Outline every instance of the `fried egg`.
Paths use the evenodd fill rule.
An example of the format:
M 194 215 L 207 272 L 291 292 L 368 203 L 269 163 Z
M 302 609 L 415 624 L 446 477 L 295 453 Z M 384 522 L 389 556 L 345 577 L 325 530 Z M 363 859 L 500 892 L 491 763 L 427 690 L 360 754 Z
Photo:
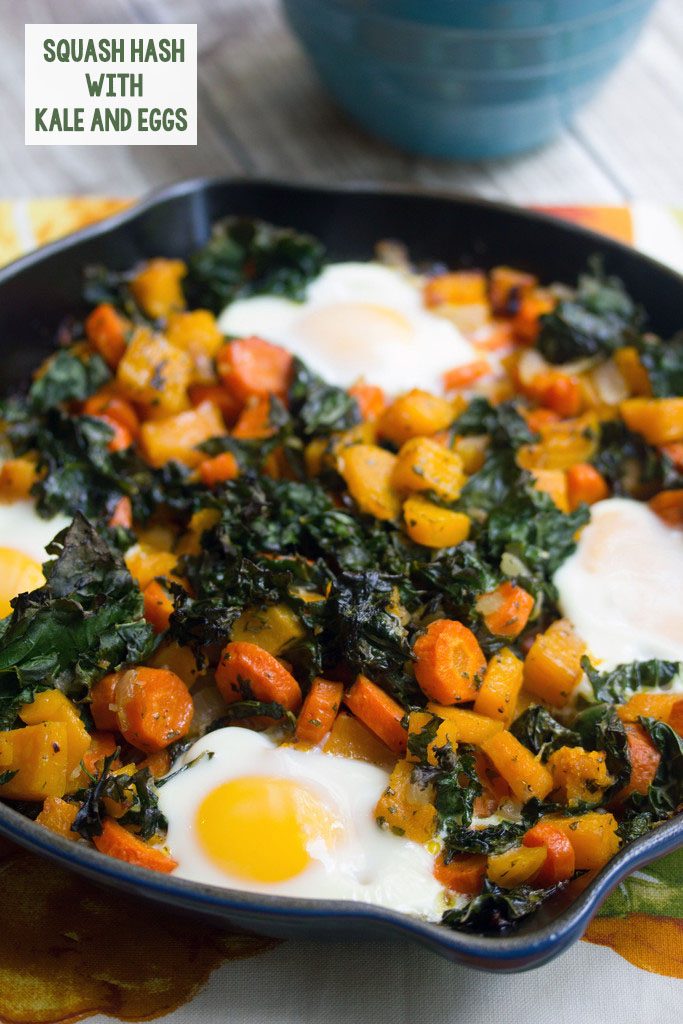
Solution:
M 233 302 L 220 315 L 219 326 L 224 333 L 240 337 L 255 335 L 281 345 L 302 359 L 313 370 L 331 383 L 341 387 L 349 387 L 361 377 L 392 395 L 411 388 L 443 392 L 443 372 L 477 358 L 475 351 L 453 323 L 425 308 L 419 283 L 398 270 L 378 264 L 349 262 L 330 265 L 308 286 L 303 304 L 275 296 L 257 296 Z
M 374 818 L 374 806 L 387 785 L 389 774 L 377 766 L 311 750 L 276 745 L 267 735 L 231 726 L 211 733 L 196 742 L 182 758 L 188 768 L 160 787 L 160 807 L 168 821 L 167 847 L 179 864 L 175 874 L 188 879 L 243 890 L 298 897 L 360 901 L 391 908 L 432 920 L 439 920 L 443 909 L 443 890 L 432 874 L 433 856 L 425 847 L 380 829 Z M 204 752 L 214 755 L 189 765 Z
M 665 524 L 646 504 L 626 498 L 612 498 L 592 505 L 590 522 L 581 533 L 576 550 L 555 573 L 554 581 L 559 593 L 559 606 L 586 644 L 593 659 L 605 670 L 620 664 L 657 658 L 683 662 L 683 533 Z
M 7 504 L 0 503 L 0 619 L 11 613 L 10 600 L 20 593 L 33 590 L 43 585 L 45 581 L 40 567 L 47 559 L 46 547 L 57 533 L 70 524 L 70 519 L 60 515 L 48 520 L 39 517 L 31 500 L 20 500 Z

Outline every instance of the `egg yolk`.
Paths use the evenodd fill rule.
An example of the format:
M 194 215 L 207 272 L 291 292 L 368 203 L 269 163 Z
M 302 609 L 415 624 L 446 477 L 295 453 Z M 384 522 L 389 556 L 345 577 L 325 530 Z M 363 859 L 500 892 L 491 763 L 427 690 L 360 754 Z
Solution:
M 341 824 L 309 789 L 290 779 L 261 776 L 249 776 L 231 780 L 219 786 L 207 795 L 199 806 L 196 821 L 198 837 L 207 855 L 226 873 L 250 881 L 273 883 L 291 878 L 302 872 L 310 861 L 312 852 L 320 853 L 333 845 L 342 828 Z
M 11 548 L 0 547 L 0 618 L 6 617 L 12 611 L 10 601 L 19 594 L 39 588 L 45 583 L 40 564 L 24 553 Z

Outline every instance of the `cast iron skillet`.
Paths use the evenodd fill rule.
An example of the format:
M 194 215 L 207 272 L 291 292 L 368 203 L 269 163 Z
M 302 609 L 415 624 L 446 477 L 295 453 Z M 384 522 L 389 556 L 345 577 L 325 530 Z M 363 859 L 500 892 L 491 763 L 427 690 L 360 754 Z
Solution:
M 0 390 L 7 392 L 21 385 L 52 345 L 59 321 L 81 310 L 82 267 L 93 262 L 121 270 L 151 256 L 185 257 L 207 239 L 213 221 L 228 214 L 252 215 L 312 232 L 323 239 L 333 259 L 370 258 L 375 241 L 393 236 L 407 243 L 413 258 L 462 266 L 510 265 L 537 273 L 543 281 L 573 281 L 592 253 L 603 253 L 607 270 L 622 277 L 630 293 L 650 311 L 652 327 L 666 337 L 679 328 L 683 297 L 683 278 L 663 266 L 597 234 L 537 214 L 478 200 L 368 188 L 311 188 L 265 182 L 199 180 L 171 186 L 131 210 L 23 258 L 0 273 L 0 339 L 3 369 Z M 504 971 L 523 970 L 547 962 L 580 937 L 603 899 L 628 873 L 683 845 L 683 819 L 670 821 L 620 852 L 574 902 L 544 910 L 508 937 L 486 937 L 454 931 L 389 910 L 350 902 L 286 898 L 240 892 L 191 882 L 133 867 L 56 836 L 0 803 L 0 833 L 22 845 L 96 881 L 198 915 L 272 936 L 338 937 L 345 935 L 412 938 L 450 959 L 484 969 Z

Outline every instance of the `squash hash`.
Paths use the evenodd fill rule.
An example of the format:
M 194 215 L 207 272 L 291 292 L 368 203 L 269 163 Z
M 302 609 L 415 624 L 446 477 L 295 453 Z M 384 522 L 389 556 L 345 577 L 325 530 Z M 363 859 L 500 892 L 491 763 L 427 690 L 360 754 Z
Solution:
M 154 871 L 174 871 L 156 790 L 193 739 L 220 725 L 271 731 L 281 742 L 381 765 L 389 780 L 374 812 L 378 827 L 427 847 L 444 894 L 444 925 L 483 932 L 505 932 L 579 878 L 581 886 L 625 845 L 676 813 L 683 802 L 683 693 L 680 662 L 654 659 L 603 667 L 562 609 L 554 578 L 591 520 L 591 506 L 617 496 L 643 502 L 673 531 L 683 528 L 683 339 L 658 339 L 620 283 L 594 265 L 573 287 L 553 285 L 512 267 L 418 273 L 407 263 L 402 271 L 420 290 L 424 308 L 458 326 L 477 357 L 446 372 L 438 394 L 415 388 L 390 396 L 363 374 L 350 389 L 328 384 L 288 350 L 263 337 L 225 337 L 217 318 L 236 299 L 273 293 L 299 302 L 324 264 L 317 240 L 262 223 L 230 220 L 189 261 L 155 258 L 124 272 L 89 267 L 85 288 L 86 314 L 60 331 L 60 347 L 39 368 L 28 391 L 3 401 L 0 502 L 31 501 L 44 519 L 63 513 L 74 521 L 52 541 L 41 576 L 13 595 L 0 628 L 0 797 L 62 837 Z

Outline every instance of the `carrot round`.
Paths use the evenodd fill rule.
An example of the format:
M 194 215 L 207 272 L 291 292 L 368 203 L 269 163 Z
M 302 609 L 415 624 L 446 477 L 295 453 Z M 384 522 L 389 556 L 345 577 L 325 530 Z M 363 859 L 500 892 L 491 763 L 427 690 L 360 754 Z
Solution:
M 113 528 L 118 527 L 131 528 L 133 519 L 132 510 L 132 504 L 130 498 L 124 495 L 117 502 L 108 523 L 109 527 Z
M 577 378 L 555 370 L 548 370 L 534 376 L 529 389 L 531 396 L 541 405 L 554 411 L 562 418 L 579 415 L 582 405 L 581 384 Z
M 106 819 L 103 826 L 101 835 L 93 837 L 93 843 L 100 852 L 134 865 L 165 873 L 170 873 L 178 866 L 178 862 L 162 851 L 149 845 L 117 823 L 111 819 Z
M 143 590 L 143 613 L 145 618 L 152 626 L 156 633 L 161 633 L 168 629 L 170 617 L 174 610 L 174 602 L 164 587 L 154 578 Z
M 343 684 L 318 677 L 313 680 L 309 692 L 304 701 L 298 717 L 296 728 L 296 739 L 303 742 L 318 745 L 330 731 L 338 714 L 343 695 Z
M 483 358 L 452 368 L 444 373 L 443 380 L 445 390 L 455 390 L 469 387 L 478 379 L 492 372 L 489 360 Z
M 654 745 L 644 728 L 639 723 L 624 723 L 626 733 L 631 770 L 629 782 L 618 794 L 618 801 L 622 802 L 633 793 L 646 795 L 650 785 L 654 779 L 661 760 L 661 754 Z
M 518 636 L 525 627 L 534 606 L 534 597 L 523 588 L 509 581 L 504 581 L 495 590 L 481 596 L 477 602 L 477 609 L 482 614 L 486 627 L 493 635 L 514 638 Z
M 610 492 L 608 484 L 600 472 L 588 463 L 577 463 L 566 470 L 568 500 L 571 510 L 575 509 L 579 504 L 584 503 L 591 505 L 608 497 Z
M 113 393 L 110 388 L 104 388 L 87 399 L 83 407 L 84 414 L 96 417 L 104 415 L 116 421 L 129 431 L 132 437 L 138 437 L 140 426 L 139 418 L 132 404 L 124 398 Z
M 153 753 L 164 748 L 187 733 L 193 717 L 193 700 L 185 684 L 172 670 L 138 667 L 119 674 L 114 696 L 118 729 L 127 741 L 133 746 L 148 753 Z
M 356 401 L 358 405 L 362 420 L 369 420 L 376 419 L 384 410 L 386 406 L 386 395 L 382 388 L 361 381 L 355 384 L 348 389 L 349 393 Z
M 90 709 L 93 720 L 97 729 L 106 732 L 118 731 L 118 721 L 116 715 L 115 690 L 120 677 L 120 673 L 109 673 L 96 682 L 91 689 L 90 696 Z
M 540 822 L 526 833 L 522 841 L 523 845 L 527 847 L 546 847 L 547 855 L 543 864 L 533 879 L 535 885 L 542 887 L 549 887 L 572 877 L 575 870 L 575 855 L 574 850 L 567 836 L 549 823 Z
M 192 384 L 188 389 L 188 396 L 192 405 L 196 407 L 206 401 L 211 401 L 220 411 L 227 426 L 231 426 L 236 420 L 243 404 L 222 384 Z
M 288 388 L 291 375 L 292 355 L 281 347 L 254 336 L 240 339 L 230 342 L 221 349 L 217 358 L 217 367 L 219 374 L 225 385 L 238 400 L 244 402 L 251 397 L 272 395 L 285 396 Z
M 432 700 L 445 705 L 473 701 L 486 668 L 486 659 L 473 632 L 456 620 L 441 619 L 432 622 L 424 633 L 415 642 L 413 650 L 415 658 L 415 676 L 422 691 Z
M 98 414 L 95 418 L 103 422 L 113 431 L 113 435 L 107 444 L 107 449 L 111 452 L 121 451 L 131 446 L 133 439 L 130 431 L 117 420 L 106 414 Z
M 126 335 L 128 327 L 128 322 L 120 316 L 112 305 L 107 303 L 101 303 L 90 313 L 85 322 L 85 332 L 89 342 L 112 369 L 116 368 L 126 349 Z
M 363 675 L 359 675 L 345 697 L 345 702 L 351 712 L 396 754 L 404 755 L 407 748 L 407 731 L 402 724 L 405 712 L 401 706 L 376 684 Z
M 205 460 L 199 466 L 198 470 L 201 481 L 207 486 L 212 486 L 219 483 L 235 479 L 239 476 L 239 466 L 235 457 L 231 452 L 224 452 Z
M 487 860 L 486 855 L 476 854 L 465 854 L 457 855 L 446 864 L 442 852 L 436 859 L 433 871 L 434 876 L 439 883 L 449 890 L 468 896 L 475 896 L 481 891 L 486 872 Z
M 233 430 L 232 435 L 236 438 L 245 440 L 256 439 L 264 439 L 272 436 L 275 430 L 270 421 L 270 402 L 268 397 L 260 397 L 246 404 L 239 416 Z
M 250 694 L 258 701 L 277 702 L 289 711 L 296 711 L 301 704 L 301 690 L 297 681 L 291 674 L 272 654 L 255 644 L 242 641 L 235 641 L 227 644 L 223 650 L 216 672 L 216 682 L 219 690 L 226 701 L 230 703 L 243 699 Z

